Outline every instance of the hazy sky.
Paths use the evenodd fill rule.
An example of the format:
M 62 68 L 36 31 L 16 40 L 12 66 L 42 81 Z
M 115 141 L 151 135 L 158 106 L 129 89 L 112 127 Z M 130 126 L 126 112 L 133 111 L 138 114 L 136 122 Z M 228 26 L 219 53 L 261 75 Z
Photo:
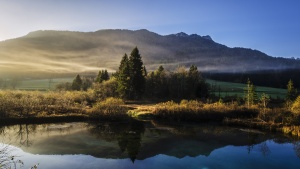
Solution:
M 83 31 L 95 31 L 101 29 L 146 29 L 163 35 L 181 32 L 185 32 L 189 34 L 210 35 L 214 41 L 224 44 L 230 47 L 245 47 L 260 50 L 272 56 L 291 57 L 300 57 L 300 0 L 190 0 L 0 0 L 0 40 L 10 39 L 23 36 L 32 31 L 39 30 L 60 30 Z

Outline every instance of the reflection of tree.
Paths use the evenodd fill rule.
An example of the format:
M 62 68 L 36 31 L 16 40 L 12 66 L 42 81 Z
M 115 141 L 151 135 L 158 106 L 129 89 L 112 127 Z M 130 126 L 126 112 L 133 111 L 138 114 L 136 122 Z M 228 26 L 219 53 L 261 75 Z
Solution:
M 260 150 L 263 155 L 264 156 L 269 155 L 271 152 L 269 148 L 266 143 L 267 142 L 262 142 L 264 143 L 260 144 Z
M 296 142 L 293 143 L 295 152 L 298 157 L 300 158 L 300 141 Z
M 125 132 L 121 134 L 118 138 L 118 143 L 121 150 L 123 152 L 127 151 L 128 155 L 132 162 L 134 162 L 138 154 L 141 147 L 141 137 L 145 130 L 144 123 L 136 121 L 132 122 L 134 123 L 130 123 L 130 124 Z
M 3 136 L 5 135 L 5 131 L 6 127 L 4 126 L 0 126 L 0 135 L 4 135 Z
M 248 138 L 248 140 L 247 151 L 249 155 L 253 149 L 254 145 L 258 143 L 257 142 L 258 134 L 254 133 L 249 133 Z
M 30 147 L 33 143 L 33 140 L 30 140 L 29 135 L 32 133 L 36 132 L 36 125 L 26 125 L 28 124 L 22 125 L 20 124 L 18 129 L 16 133 L 17 133 L 17 137 L 21 138 L 20 139 L 20 144 L 26 147 Z
M 144 133 L 145 129 L 144 123 L 139 121 L 133 120 L 129 121 L 131 122 L 125 123 L 114 123 L 94 124 L 90 124 L 90 130 L 89 128 L 90 133 L 91 133 L 96 136 L 107 141 L 117 141 L 122 153 L 126 151 L 128 155 L 129 158 L 134 162 L 138 154 L 141 147 L 141 142 L 142 134 Z

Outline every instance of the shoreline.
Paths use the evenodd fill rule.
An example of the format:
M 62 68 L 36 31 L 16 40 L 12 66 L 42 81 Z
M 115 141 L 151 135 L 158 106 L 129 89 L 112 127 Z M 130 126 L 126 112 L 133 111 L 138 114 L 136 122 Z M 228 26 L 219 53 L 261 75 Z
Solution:
M 0 126 L 23 124 L 33 124 L 54 123 L 77 122 L 121 122 L 128 121 L 132 119 L 143 121 L 148 121 L 153 120 L 162 122 L 183 123 L 193 122 L 195 124 L 206 124 L 216 123 L 227 126 L 236 127 L 243 127 L 251 129 L 257 129 L 262 131 L 277 132 L 300 138 L 300 126 L 296 125 L 286 125 L 282 123 L 272 123 L 263 121 L 257 118 L 234 118 L 226 117 L 213 119 L 212 117 L 208 118 L 201 119 L 201 118 L 196 119 L 188 118 L 179 119 L 168 116 L 168 118 L 163 118 L 159 117 L 156 113 L 157 106 L 152 104 L 148 105 L 141 104 L 132 106 L 127 104 L 126 107 L 130 109 L 128 111 L 126 114 L 113 116 L 107 115 L 91 116 L 87 114 L 58 115 L 54 116 L 32 117 L 14 117 L 0 118 Z

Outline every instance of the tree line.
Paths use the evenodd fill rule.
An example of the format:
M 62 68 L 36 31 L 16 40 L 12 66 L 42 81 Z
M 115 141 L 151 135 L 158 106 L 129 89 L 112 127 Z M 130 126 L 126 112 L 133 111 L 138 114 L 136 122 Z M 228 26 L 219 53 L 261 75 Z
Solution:
M 58 89 L 77 90 L 86 90 L 91 86 L 100 97 L 119 97 L 128 100 L 138 100 L 142 98 L 153 99 L 186 99 L 207 98 L 209 94 L 209 85 L 207 84 L 195 65 L 192 65 L 188 70 L 184 67 L 179 67 L 173 72 L 165 70 L 163 66 L 160 66 L 155 70 L 151 72 L 147 72 L 146 68 L 143 63 L 140 53 L 136 46 L 131 52 L 129 56 L 125 53 L 120 62 L 118 70 L 110 76 L 106 70 L 100 70 L 94 82 L 88 78 L 83 78 L 77 75 L 71 84 L 64 84 L 65 88 L 62 86 L 58 86 Z
M 82 77 L 78 74 L 73 81 L 66 86 L 68 90 L 86 90 L 91 87 L 98 98 L 116 97 L 128 100 L 138 100 L 142 99 L 161 100 L 166 100 L 170 99 L 174 100 L 191 99 L 196 99 L 206 101 L 210 99 L 219 99 L 220 102 L 224 102 L 221 97 L 214 96 L 214 94 L 210 92 L 210 85 L 206 82 L 201 73 L 195 65 L 191 65 L 189 69 L 180 66 L 174 71 L 165 70 L 164 66 L 160 66 L 155 70 L 148 73 L 143 63 L 140 53 L 136 46 L 131 52 L 129 56 L 125 53 L 120 62 L 118 70 L 110 76 L 107 70 L 100 70 L 96 78 L 95 79 Z M 266 108 L 271 99 L 270 96 L 264 93 L 258 98 L 254 84 L 248 78 L 244 96 L 241 101 L 245 103 L 248 108 L 260 101 L 264 106 Z M 286 104 L 291 105 L 296 99 L 298 95 L 297 89 L 295 88 L 292 80 L 288 81 L 287 89 Z M 233 100 L 240 100 L 240 98 L 233 98 Z

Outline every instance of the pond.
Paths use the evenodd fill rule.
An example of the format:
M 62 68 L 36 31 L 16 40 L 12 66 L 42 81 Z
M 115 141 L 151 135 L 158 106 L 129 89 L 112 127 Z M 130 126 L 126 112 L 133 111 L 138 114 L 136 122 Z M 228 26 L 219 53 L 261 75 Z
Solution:
M 37 165 L 37 168 L 46 169 L 68 168 L 77 169 L 92 169 L 96 168 L 119 169 L 155 169 L 185 169 L 220 169 L 224 168 L 233 169 L 252 169 L 281 168 L 300 169 L 300 142 L 294 139 L 282 135 L 253 130 L 215 125 L 186 124 L 174 125 L 160 123 L 152 121 L 144 122 L 133 120 L 129 122 L 119 123 L 109 123 L 105 122 L 95 123 L 70 123 L 31 125 L 17 125 L 0 127 L 1 150 L 0 165 L 4 168 L 30 168 Z

